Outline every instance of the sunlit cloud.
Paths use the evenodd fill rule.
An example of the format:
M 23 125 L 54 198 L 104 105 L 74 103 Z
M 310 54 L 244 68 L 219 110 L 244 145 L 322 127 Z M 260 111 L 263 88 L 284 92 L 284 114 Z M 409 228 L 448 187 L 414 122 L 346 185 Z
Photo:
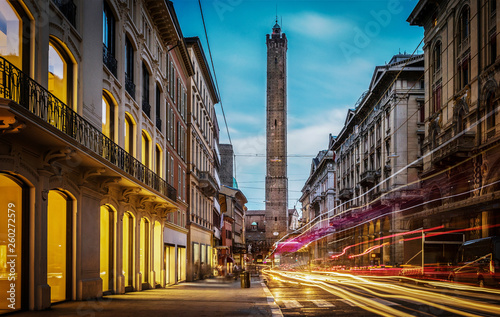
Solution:
M 315 12 L 304 12 L 287 18 L 283 24 L 283 28 L 299 34 L 305 35 L 311 38 L 325 40 L 330 40 L 334 38 L 340 39 L 347 31 L 352 30 L 353 26 L 349 21 L 339 17 L 328 16 Z

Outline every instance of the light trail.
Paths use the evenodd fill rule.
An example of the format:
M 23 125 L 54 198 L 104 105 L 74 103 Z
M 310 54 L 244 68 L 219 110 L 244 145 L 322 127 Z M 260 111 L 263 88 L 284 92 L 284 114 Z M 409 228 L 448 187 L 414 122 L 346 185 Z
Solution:
M 431 289 L 416 285 L 392 283 L 374 280 L 383 278 L 387 280 L 387 277 L 374 277 L 369 279 L 359 276 L 336 272 L 321 272 L 324 274 L 316 274 L 301 272 L 286 272 L 266 269 L 265 273 L 269 274 L 275 279 L 283 282 L 296 284 L 297 282 L 304 285 L 318 287 L 332 294 L 350 302 L 368 311 L 384 316 L 410 316 L 405 312 L 378 302 L 372 298 L 365 296 L 367 295 L 379 298 L 396 300 L 421 305 L 431 306 L 442 311 L 446 311 L 454 315 L 469 316 L 482 316 L 475 313 L 500 315 L 500 306 L 481 302 L 477 300 L 444 294 L 438 289 Z M 484 291 L 488 294 L 488 300 L 499 300 L 500 291 L 450 283 L 436 282 L 425 283 L 434 287 L 443 287 L 445 293 L 461 291 L 463 296 L 484 299 Z M 423 282 L 415 279 L 400 277 L 398 279 L 405 279 L 409 281 Z M 404 305 L 399 305 L 401 309 L 414 310 Z M 343 288 L 344 287 L 358 289 L 359 292 Z

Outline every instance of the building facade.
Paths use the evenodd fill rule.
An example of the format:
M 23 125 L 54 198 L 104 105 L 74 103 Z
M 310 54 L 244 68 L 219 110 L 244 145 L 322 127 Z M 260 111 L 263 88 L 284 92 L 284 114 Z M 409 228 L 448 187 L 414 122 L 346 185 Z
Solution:
M 198 37 L 185 38 L 194 70 L 188 89 L 188 124 L 189 130 L 187 144 L 189 151 L 189 186 L 188 191 L 190 204 L 188 226 L 189 231 L 188 242 L 188 281 L 200 279 L 212 275 L 214 221 L 213 220 L 214 198 L 217 198 L 220 187 L 220 181 L 218 175 L 216 162 L 214 130 L 219 130 L 216 126 L 214 105 L 220 102 L 201 43 Z
M 500 136 L 498 103 L 500 74 L 498 67 L 500 60 L 498 55 L 500 16 L 497 11 L 498 4 L 496 0 L 480 1 L 419 1 L 408 19 L 409 24 L 424 27 L 425 80 L 426 84 L 423 141 L 423 167 L 421 178 L 425 203 L 420 211 L 406 217 L 405 221 L 407 228 L 442 226 L 447 229 L 462 233 L 466 240 L 498 235 L 500 222 L 498 204 L 500 174 L 499 170 L 500 158 L 498 147 Z
M 332 259 L 338 264 L 361 266 L 386 264 L 394 265 L 403 263 L 404 253 L 403 243 L 397 243 L 397 238 L 377 239 L 404 230 L 402 215 L 408 206 L 418 206 L 422 199 L 419 180 L 421 149 L 423 134 L 424 55 L 415 56 L 400 54 L 394 56 L 388 64 L 376 67 L 368 91 L 361 96 L 354 109 L 348 111 L 345 125 L 337 137 L 331 142 L 330 150 L 335 152 L 336 176 L 336 188 L 339 204 L 334 211 L 329 226 L 336 229 L 331 242 Z M 364 253 L 368 248 L 373 248 L 376 252 Z M 343 254 L 344 248 L 349 246 L 347 253 Z
M 1 0 L 0 5 L 4 27 L 0 31 L 2 40 L 0 46 L 0 118 L 0 185 L 6 193 L 1 199 L 5 206 L 11 206 L 9 213 L 1 213 L 2 224 L 15 215 L 17 223 L 14 236 L 17 248 L 8 250 L 4 241 L 0 246 L 0 283 L 2 291 L 7 287 L 5 264 L 8 255 L 16 255 L 16 303 L 9 311 L 20 309 L 38 310 L 47 308 L 54 302 L 100 297 L 104 293 L 120 293 L 175 283 L 186 279 L 187 215 L 187 88 L 194 71 L 171 1 L 30 1 L 13 2 Z M 1 308 L 6 307 L 5 299 L 1 299 Z
M 281 32 L 281 28 L 276 21 L 271 35 L 266 34 L 267 56 L 267 121 L 266 132 L 267 136 L 266 151 L 266 178 L 265 193 L 266 227 L 266 238 L 271 242 L 276 241 L 287 234 L 288 218 L 288 189 L 287 166 L 287 67 L 286 59 L 287 45 L 286 34 Z
M 310 174 L 302 190 L 302 195 L 299 201 L 302 206 L 302 217 L 307 226 L 321 228 L 328 227 L 330 218 L 334 215 L 336 204 L 336 193 L 335 188 L 336 184 L 335 175 L 335 157 L 333 151 L 323 150 L 318 153 L 316 157 L 312 159 L 311 165 Z M 327 252 L 328 242 L 333 238 L 329 236 L 314 242 L 310 245 L 310 258 L 313 259 L 325 258 L 329 252 Z M 329 139 L 332 140 L 331 134 Z

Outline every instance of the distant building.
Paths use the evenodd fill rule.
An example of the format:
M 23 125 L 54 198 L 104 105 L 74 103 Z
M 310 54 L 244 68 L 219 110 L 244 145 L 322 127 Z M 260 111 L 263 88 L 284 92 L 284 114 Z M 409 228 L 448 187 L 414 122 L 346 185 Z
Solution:
M 213 260 L 214 228 L 213 216 L 214 200 L 218 200 L 218 194 L 221 185 L 219 180 L 216 147 L 215 142 L 218 129 L 214 106 L 219 100 L 214 82 L 200 41 L 198 37 L 185 38 L 195 74 L 191 78 L 188 87 L 188 114 L 187 118 L 188 124 L 187 143 L 189 158 L 188 186 L 187 190 L 189 205 L 188 230 L 189 228 L 187 257 L 188 261 L 187 270 L 187 280 L 191 281 L 212 275 Z
M 245 216 L 246 240 L 249 262 L 252 264 L 261 264 L 267 255 L 268 250 L 270 246 L 266 239 L 266 229 L 265 210 L 247 210 Z
M 220 266 L 222 266 L 225 273 L 232 273 L 232 269 L 235 263 L 240 267 L 243 267 L 247 250 L 245 238 L 245 217 L 247 200 L 242 191 L 237 188 L 237 184 L 232 171 L 234 154 L 231 144 L 220 144 L 222 167 L 220 171 L 220 175 L 222 184 L 219 194 L 219 200 L 221 211 L 221 245 L 217 247 L 218 251 L 218 261 Z
M 335 214 L 336 200 L 336 193 L 335 188 L 336 184 L 335 173 L 335 156 L 333 151 L 323 150 L 318 153 L 316 157 L 312 159 L 309 178 L 306 181 L 302 190 L 302 195 L 299 200 L 302 205 L 302 218 L 304 222 L 310 226 L 314 225 L 316 229 L 320 229 L 329 225 L 328 219 Z M 328 244 L 327 243 L 331 236 L 317 241 L 310 245 L 311 251 L 310 256 L 314 259 L 326 257 Z M 333 139 L 330 134 L 330 144 Z
M 336 168 L 336 190 L 339 201 L 329 225 L 335 232 L 328 248 L 332 255 L 341 254 L 348 245 L 347 255 L 338 260 L 346 260 L 345 264 L 360 266 L 384 264 L 402 264 L 404 256 L 404 246 L 391 234 L 407 229 L 401 220 L 402 212 L 408 205 L 418 205 L 422 200 L 419 176 L 423 166 L 416 160 L 422 155 L 421 146 L 423 141 L 424 65 L 424 56 L 399 54 L 392 57 L 388 64 L 376 67 L 368 91 L 361 96 L 354 109 L 348 111 L 344 127 L 330 145 L 330 150 L 335 152 Z M 377 252 L 363 253 L 367 248 L 376 247 Z M 384 236 L 393 236 L 387 239 L 375 239 Z
M 287 166 L 287 68 L 286 62 L 287 44 L 287 39 L 285 34 L 281 32 L 281 28 L 276 21 L 271 35 L 266 34 L 267 56 L 267 122 L 266 133 L 267 137 L 265 198 L 266 222 L 266 236 L 269 243 L 276 241 L 284 236 L 288 233 L 288 189 Z

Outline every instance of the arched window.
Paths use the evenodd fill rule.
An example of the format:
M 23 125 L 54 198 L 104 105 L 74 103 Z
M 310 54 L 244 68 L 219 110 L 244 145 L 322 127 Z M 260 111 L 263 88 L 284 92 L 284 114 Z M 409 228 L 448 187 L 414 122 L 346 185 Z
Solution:
M 49 45 L 49 75 L 48 90 L 60 100 L 64 103 L 68 105 L 68 66 L 60 51 L 56 47 L 52 41 Z
M 156 105 L 155 109 L 156 113 L 156 126 L 161 133 L 162 129 L 161 110 L 161 91 L 158 85 L 156 85 L 155 103 Z
M 134 144 L 135 146 L 134 138 L 135 122 L 131 115 L 127 113 L 125 113 L 125 132 L 124 130 L 125 138 L 125 151 L 134 156 Z
M 470 33 L 470 10 L 468 6 L 465 6 L 462 10 L 459 17 L 458 34 L 458 43 L 460 44 L 467 45 Z
M 149 168 L 150 166 L 150 155 L 151 147 L 150 142 L 151 144 L 151 139 L 146 131 L 142 130 L 142 144 L 141 157 L 141 161 L 145 166 Z
M 489 130 L 495 127 L 496 121 L 496 104 L 495 95 L 492 91 L 488 96 L 486 104 L 486 117 L 487 115 L 486 122 L 486 126 L 487 130 Z
M 162 177 L 163 155 L 163 153 L 161 147 L 157 144 L 156 143 L 155 160 L 155 172 L 161 177 Z
M 113 292 L 113 265 L 114 225 L 114 210 L 108 206 L 104 205 L 100 207 L 100 276 L 102 280 L 102 292 Z
M 115 104 L 112 98 L 108 92 L 104 91 L 102 98 L 102 133 L 112 140 L 114 141 L 115 137 L 114 138 L 115 132 Z
M 103 8 L 103 61 L 106 66 L 116 78 L 117 70 L 117 62 L 115 56 L 115 18 L 113 14 L 111 9 L 106 1 L 104 1 Z
M 143 62 L 142 67 L 142 108 L 145 114 L 150 118 L 151 116 L 150 95 L 149 97 L 149 79 L 150 75 L 145 64 Z
M 67 230 L 72 227 L 72 221 L 70 212 L 70 200 L 66 194 L 57 190 L 51 190 L 48 195 L 47 214 L 47 283 L 51 289 L 51 302 L 58 302 L 63 301 L 69 298 L 68 294 L 71 289 L 71 271 L 67 271 L 70 266 L 72 256 L 71 247 L 71 230 Z
M 435 44 L 433 52 L 433 68 L 434 76 L 437 76 L 439 71 L 441 70 L 441 62 L 442 46 L 441 41 L 439 41 Z
M 125 88 L 132 98 L 135 99 L 135 94 L 134 71 L 134 49 L 128 37 L 126 37 L 125 42 Z
M 21 6 L 17 2 L 13 2 L 4 0 L 0 0 L 0 56 L 1 56 L 18 68 L 29 74 L 29 58 L 27 58 L 22 54 L 29 55 L 29 41 L 25 41 L 29 38 L 29 33 L 30 29 L 25 26 L 29 25 L 29 21 Z

